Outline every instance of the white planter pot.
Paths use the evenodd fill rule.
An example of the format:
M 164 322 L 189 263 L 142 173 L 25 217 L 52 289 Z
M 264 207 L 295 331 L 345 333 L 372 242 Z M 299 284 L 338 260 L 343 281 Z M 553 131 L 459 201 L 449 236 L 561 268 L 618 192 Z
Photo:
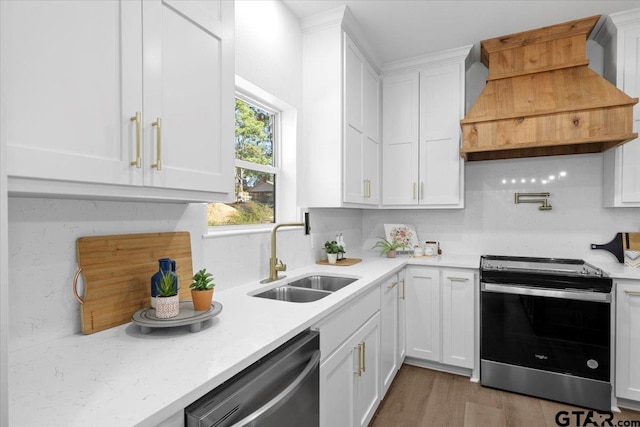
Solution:
M 168 297 L 156 297 L 156 305 L 155 309 L 156 313 L 156 317 L 162 319 L 166 319 L 176 317 L 179 313 L 179 295 Z
M 338 254 L 333 253 L 335 254 L 328 253 L 327 256 L 328 262 L 331 264 L 336 264 L 337 260 L 337 258 Z

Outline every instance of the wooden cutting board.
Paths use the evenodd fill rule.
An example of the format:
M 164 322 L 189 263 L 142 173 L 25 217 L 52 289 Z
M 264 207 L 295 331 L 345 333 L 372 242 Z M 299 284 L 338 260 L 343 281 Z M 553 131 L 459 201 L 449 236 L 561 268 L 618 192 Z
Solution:
M 620 263 L 624 263 L 624 252 L 627 250 L 640 251 L 640 233 L 617 233 L 617 234 L 612 241 L 606 244 L 592 244 L 590 249 L 601 249 L 609 251 L 617 258 Z
M 153 233 L 83 237 L 77 239 L 77 262 L 84 280 L 84 295 L 80 296 L 82 333 L 89 334 L 130 322 L 132 316 L 137 310 L 150 306 L 150 277 L 159 270 L 158 258 L 171 258 L 176 260 L 180 300 L 191 300 L 190 289 L 193 274 L 190 232 L 168 232 L 166 233 Z

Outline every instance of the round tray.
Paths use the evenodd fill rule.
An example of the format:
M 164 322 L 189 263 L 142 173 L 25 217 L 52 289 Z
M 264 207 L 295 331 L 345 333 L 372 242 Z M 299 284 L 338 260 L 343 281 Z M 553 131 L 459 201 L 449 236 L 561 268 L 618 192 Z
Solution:
M 193 307 L 193 301 L 181 301 L 178 316 L 168 319 L 160 319 L 155 316 L 155 309 L 150 307 L 141 309 L 135 312 L 132 317 L 132 322 L 140 327 L 143 334 L 149 334 L 153 328 L 163 328 L 190 325 L 190 332 L 200 332 L 203 322 L 217 316 L 222 310 L 223 306 L 218 302 L 214 301 L 209 309 L 204 311 L 195 311 Z

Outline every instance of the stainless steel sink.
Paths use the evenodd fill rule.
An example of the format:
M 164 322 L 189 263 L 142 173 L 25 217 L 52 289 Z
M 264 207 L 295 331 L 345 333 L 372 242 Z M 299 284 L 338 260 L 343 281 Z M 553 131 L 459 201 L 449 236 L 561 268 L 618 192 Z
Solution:
M 289 283 L 288 286 L 333 292 L 341 289 L 357 280 L 358 279 L 353 278 L 330 276 L 314 275 L 312 276 L 304 277 Z
M 331 292 L 311 289 L 305 289 L 297 287 L 285 286 L 271 289 L 255 295 L 253 296 L 257 297 L 290 302 L 302 302 L 300 303 L 316 301 L 331 294 Z
M 337 291 L 358 280 L 354 278 L 319 275 L 310 275 L 312 276 L 303 277 L 276 288 L 270 289 L 252 296 L 263 298 L 291 302 L 313 302 L 325 297 L 336 291 Z

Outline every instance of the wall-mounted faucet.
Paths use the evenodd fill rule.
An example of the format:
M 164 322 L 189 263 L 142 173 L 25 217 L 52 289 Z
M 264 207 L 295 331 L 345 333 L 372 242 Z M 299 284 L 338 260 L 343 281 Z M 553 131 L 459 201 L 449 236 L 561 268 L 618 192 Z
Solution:
M 286 276 L 278 277 L 278 272 L 282 271 L 286 271 L 286 264 L 283 264 L 281 260 L 278 260 L 276 253 L 276 233 L 279 228 L 284 227 L 295 227 L 300 226 L 304 227 L 305 235 L 308 235 L 310 231 L 309 218 L 309 213 L 305 211 L 304 218 L 304 222 L 300 223 L 289 223 L 275 224 L 271 232 L 271 254 L 269 262 L 269 277 L 260 281 L 263 283 L 269 283 L 285 277 Z
M 540 210 L 551 210 L 552 206 L 548 204 L 548 197 L 550 197 L 550 193 L 521 193 L 515 192 L 515 204 L 524 203 L 542 203 L 538 208 Z M 529 197 L 534 197 L 533 199 L 529 199 Z

